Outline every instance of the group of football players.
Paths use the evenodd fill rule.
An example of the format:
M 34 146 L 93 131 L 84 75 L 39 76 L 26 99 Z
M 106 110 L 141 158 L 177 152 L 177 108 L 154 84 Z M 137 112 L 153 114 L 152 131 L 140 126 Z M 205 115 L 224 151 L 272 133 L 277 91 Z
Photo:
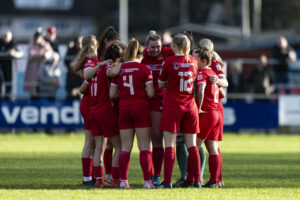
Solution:
M 135 134 L 140 152 L 140 164 L 144 178 L 144 188 L 201 187 L 217 188 L 225 186 L 222 177 L 222 157 L 217 141 L 222 141 L 224 109 L 220 100 L 225 95 L 222 88 L 229 87 L 223 71 L 223 62 L 214 49 L 212 41 L 208 39 L 203 39 L 197 42 L 196 48 L 191 48 L 193 40 L 190 32 L 179 33 L 174 35 L 170 47 L 162 46 L 161 37 L 154 31 L 150 31 L 143 46 L 134 38 L 127 44 L 120 42 L 119 35 L 113 27 L 108 27 L 98 39 L 93 35 L 86 35 L 81 42 L 83 47 L 73 64 L 73 69 L 82 76 L 82 84 L 79 91 L 83 94 L 80 107 L 81 113 L 84 119 L 85 141 L 82 153 L 83 186 L 129 188 L 128 176 L 131 152 Z M 177 159 L 182 177 L 174 185 L 171 181 L 172 173 L 175 160 L 175 146 Z M 203 174 L 206 160 L 206 156 L 202 144 L 204 143 L 209 154 L 208 160 L 209 164 L 210 179 L 204 185 Z M 164 181 L 160 181 L 161 168 L 164 162 Z M 104 180 L 103 162 L 106 176 Z

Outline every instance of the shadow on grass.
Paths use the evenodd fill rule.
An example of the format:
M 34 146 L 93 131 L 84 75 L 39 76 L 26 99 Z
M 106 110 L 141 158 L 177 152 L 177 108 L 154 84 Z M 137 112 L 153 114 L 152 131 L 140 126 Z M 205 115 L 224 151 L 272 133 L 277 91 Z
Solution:
M 72 153 L 5 153 L 0 155 L 0 189 L 75 189 L 93 189 L 81 186 L 82 175 L 80 154 Z M 268 154 L 227 154 L 223 153 L 223 177 L 227 188 L 300 188 L 300 153 L 284 153 L 280 154 L 276 153 Z M 129 177 L 129 181 L 134 188 L 138 189 L 142 188 L 143 184 L 142 171 L 139 164 L 139 155 L 133 152 L 131 159 Z M 173 173 L 173 180 L 179 177 L 179 172 L 176 162 Z M 208 169 L 206 165 L 205 180 L 209 178 Z

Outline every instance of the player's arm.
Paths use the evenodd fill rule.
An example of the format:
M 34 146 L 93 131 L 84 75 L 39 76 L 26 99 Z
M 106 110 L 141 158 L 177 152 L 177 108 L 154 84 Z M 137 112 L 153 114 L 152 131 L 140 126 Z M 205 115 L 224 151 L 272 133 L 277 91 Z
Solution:
M 222 74 L 217 76 L 215 75 L 211 76 L 210 79 L 209 79 L 212 84 L 216 84 L 221 87 L 226 88 L 228 87 L 228 82 L 224 74 Z
M 119 75 L 122 63 L 119 63 L 117 64 L 113 67 L 108 68 L 106 72 L 106 75 L 109 77 L 117 77 L 115 76 Z
M 219 99 L 222 99 L 226 97 L 226 95 L 222 87 L 219 89 Z
M 111 99 L 118 98 L 119 94 L 118 93 L 118 87 L 115 83 L 111 83 L 110 89 L 110 93 L 109 94 Z
M 149 98 L 152 98 L 154 95 L 155 90 L 154 92 L 154 90 L 153 81 L 148 81 L 150 82 L 146 82 L 146 88 L 145 86 L 146 93 Z
M 199 108 L 199 114 L 204 113 L 206 112 L 201 110 L 204 98 L 204 93 L 206 85 L 207 84 L 203 82 L 199 82 L 201 83 L 198 83 L 197 98 L 198 104 L 199 106 L 198 110 Z
M 79 91 L 81 94 L 85 94 L 88 90 L 89 86 L 89 82 L 88 81 L 84 81 L 81 85 L 79 89 Z
M 160 73 L 158 80 L 158 87 L 161 89 L 166 87 L 167 83 L 167 65 L 164 63 L 163 63 Z
M 111 64 L 112 61 L 110 60 L 106 60 L 104 61 L 99 63 L 94 67 L 90 67 L 85 69 L 84 72 L 84 79 L 87 80 L 91 80 L 96 74 L 100 67 L 104 65 L 108 65 Z

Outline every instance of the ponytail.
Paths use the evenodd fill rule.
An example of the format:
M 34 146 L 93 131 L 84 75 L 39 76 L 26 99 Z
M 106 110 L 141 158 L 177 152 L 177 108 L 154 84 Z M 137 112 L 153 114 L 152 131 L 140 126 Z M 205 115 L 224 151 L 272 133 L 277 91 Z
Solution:
M 191 43 L 190 40 L 185 34 L 179 33 L 174 36 L 173 43 L 178 49 L 182 51 L 185 57 L 185 58 L 188 62 L 190 61 L 190 57 L 189 55 Z
M 126 61 L 132 61 L 138 57 L 138 56 L 143 54 L 143 50 L 144 50 L 142 45 L 140 45 L 138 41 L 134 38 L 132 38 L 128 44 L 128 45 L 125 52 L 124 59 Z

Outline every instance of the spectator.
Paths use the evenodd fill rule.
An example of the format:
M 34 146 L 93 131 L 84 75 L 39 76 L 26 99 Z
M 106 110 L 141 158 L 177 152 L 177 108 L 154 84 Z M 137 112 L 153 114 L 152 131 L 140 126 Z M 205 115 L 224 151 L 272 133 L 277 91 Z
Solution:
M 251 94 L 252 93 L 257 94 L 262 94 L 266 96 L 264 97 L 268 97 L 274 90 L 274 79 L 272 71 L 269 69 L 268 64 L 268 59 L 265 55 L 261 55 L 258 60 L 258 63 L 255 68 L 252 69 L 248 78 L 248 82 Z M 266 99 L 260 99 L 264 101 Z
M 14 57 L 18 57 L 22 56 L 22 52 L 18 52 L 15 46 L 12 33 L 10 31 L 6 31 L 0 40 L 0 94 L 1 92 L 2 86 L 2 82 L 6 83 L 5 84 L 5 88 L 3 92 L 5 92 L 5 98 L 8 98 L 11 91 L 11 88 L 13 68 L 12 61 Z
M 278 40 L 276 46 L 274 46 L 272 54 L 272 58 L 276 59 L 277 64 L 274 64 L 273 68 L 275 73 L 275 76 L 276 84 L 279 84 L 279 86 L 287 87 L 288 81 L 289 62 L 294 61 L 295 61 L 295 57 L 292 56 L 296 54 L 291 53 L 294 52 L 293 48 L 289 45 L 287 39 L 283 36 L 281 36 Z M 289 93 L 289 89 L 286 88 L 286 93 Z
M 48 99 L 50 100 L 54 100 L 56 95 L 56 92 L 60 85 L 60 80 L 61 72 L 60 68 L 56 67 L 59 61 L 59 56 L 57 52 L 53 52 L 50 58 L 46 60 L 46 61 L 42 63 L 38 71 L 38 87 L 39 97 Z
M 55 26 L 51 26 L 47 28 L 46 33 L 44 39 L 50 44 L 52 48 L 55 52 L 59 53 L 58 48 L 58 46 L 56 40 L 57 35 L 57 31 Z
M 78 37 L 75 39 L 69 44 L 66 56 L 64 61 L 67 68 L 66 87 L 67 95 L 67 99 L 78 99 L 80 98 L 80 94 L 78 89 L 80 86 L 82 81 L 80 76 L 72 70 L 71 64 L 76 57 L 79 52 L 82 48 L 82 37 Z
M 162 35 L 162 46 L 165 47 L 171 48 L 171 44 L 173 39 L 172 40 L 171 32 L 167 30 L 165 30 Z
M 241 93 L 245 92 L 244 89 L 244 80 L 242 72 L 242 67 L 241 63 L 237 61 L 238 62 L 231 63 L 231 65 L 229 65 L 229 72 L 230 72 L 228 76 L 228 83 L 230 87 L 228 87 L 228 93 Z M 230 98 L 233 100 L 236 98 Z M 238 98 L 236 99 L 240 99 L 242 98 Z
M 37 30 L 34 35 L 28 46 L 28 57 L 25 74 L 24 81 L 24 90 L 28 92 L 29 92 L 31 99 L 35 99 L 37 96 L 37 73 L 40 66 L 45 60 L 49 59 L 53 52 L 53 50 L 48 42 L 45 41 L 41 34 L 41 30 Z

